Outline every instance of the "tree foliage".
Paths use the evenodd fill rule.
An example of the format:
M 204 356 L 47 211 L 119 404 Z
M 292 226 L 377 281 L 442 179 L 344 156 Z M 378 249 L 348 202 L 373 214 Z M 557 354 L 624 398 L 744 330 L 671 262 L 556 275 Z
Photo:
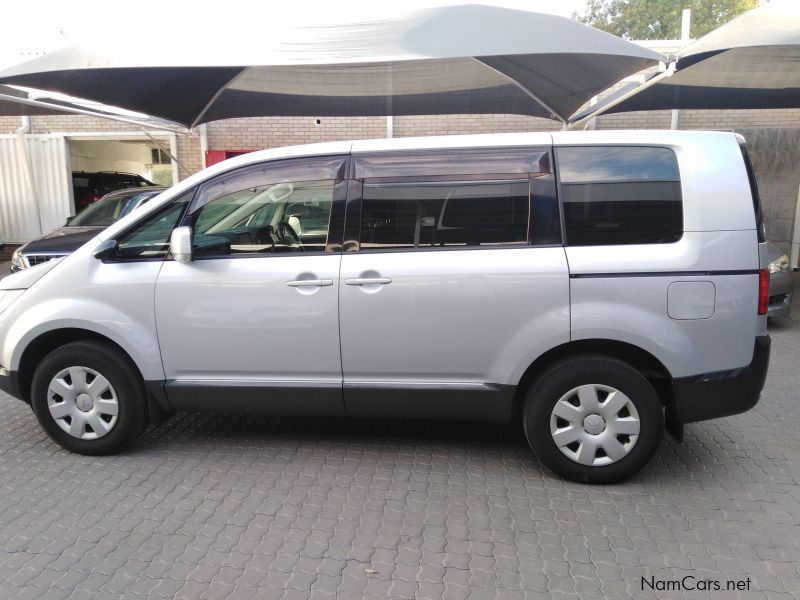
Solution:
M 691 28 L 691 37 L 697 38 L 727 22 L 736 16 L 759 5 L 760 0 L 588 0 L 586 12 L 582 15 L 573 15 L 581 22 L 627 39 L 680 39 L 682 11 L 685 7 L 692 9 Z

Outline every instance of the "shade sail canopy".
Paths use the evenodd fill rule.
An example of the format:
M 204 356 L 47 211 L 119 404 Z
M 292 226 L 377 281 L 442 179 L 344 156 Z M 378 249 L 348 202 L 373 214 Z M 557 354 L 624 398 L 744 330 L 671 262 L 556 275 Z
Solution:
M 604 111 L 608 113 L 647 110 L 674 109 L 759 109 L 800 107 L 800 7 L 795 0 L 775 1 L 747 12 L 682 49 L 677 54 L 676 69 L 673 75 L 665 78 Z M 593 108 L 593 112 L 612 102 L 615 98 L 610 98 Z M 584 113 L 573 117 L 573 121 L 585 117 Z M 621 90 L 615 97 L 620 97 L 625 92 Z
M 29 93 L 6 86 L 0 85 L 0 116 L 33 116 L 48 115 L 67 114 L 67 111 L 54 107 L 53 108 L 33 105 L 26 102 L 29 100 Z
M 29 89 L 19 89 L 4 85 L 0 85 L 0 116 L 22 116 L 68 115 L 74 114 L 107 119 L 128 123 L 144 128 L 167 130 L 184 135 L 190 134 L 186 129 L 166 120 L 112 106 L 103 105 L 96 102 L 74 98 L 57 93 L 52 93 Z
M 587 100 L 625 77 L 664 59 L 660 54 L 566 18 L 545 14 L 478 5 L 469 5 L 410 11 L 385 18 L 323 26 L 282 24 L 238 15 L 236 19 L 209 19 L 198 26 L 175 29 L 167 52 L 158 44 L 120 43 L 120 39 L 71 46 L 0 72 L 0 82 L 55 91 L 141 112 L 188 126 L 219 119 L 253 116 L 335 116 L 482 113 L 509 113 L 554 118 L 564 121 Z

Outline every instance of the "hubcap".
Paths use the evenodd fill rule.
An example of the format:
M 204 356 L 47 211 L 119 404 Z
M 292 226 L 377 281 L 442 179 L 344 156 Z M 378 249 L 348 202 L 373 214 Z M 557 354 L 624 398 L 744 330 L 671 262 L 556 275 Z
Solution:
M 76 400 L 76 404 L 79 409 L 84 412 L 88 412 L 92 409 L 94 404 L 91 398 L 88 394 L 82 393 L 77 396 Z
M 593 435 L 597 435 L 603 432 L 606 426 L 605 421 L 602 416 L 595 414 L 591 414 L 585 418 L 583 422 L 583 427 L 586 432 Z
M 551 414 L 550 431 L 556 445 L 565 456 L 580 464 L 590 466 L 602 466 L 614 463 L 625 457 L 633 448 L 638 438 L 640 431 L 639 415 L 630 399 L 622 392 L 610 386 L 598 384 L 588 384 L 574 388 L 562 396 L 556 403 Z
M 116 423 L 119 412 L 119 403 L 115 392 L 109 381 L 98 372 L 90 368 L 81 366 L 72 366 L 59 371 L 52 379 L 48 387 L 48 406 L 50 414 L 60 428 L 75 438 L 86 440 L 98 439 L 109 433 Z

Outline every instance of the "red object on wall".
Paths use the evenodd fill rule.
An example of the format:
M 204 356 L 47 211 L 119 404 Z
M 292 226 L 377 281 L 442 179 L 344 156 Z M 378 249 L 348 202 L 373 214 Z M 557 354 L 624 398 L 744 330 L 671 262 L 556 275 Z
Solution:
M 250 150 L 209 150 L 205 152 L 205 166 L 207 167 L 237 156 L 251 152 Z

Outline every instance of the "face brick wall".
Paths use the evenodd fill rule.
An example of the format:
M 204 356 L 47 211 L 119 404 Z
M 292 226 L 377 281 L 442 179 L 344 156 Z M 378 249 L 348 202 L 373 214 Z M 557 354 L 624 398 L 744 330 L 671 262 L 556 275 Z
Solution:
M 15 133 L 16 130 L 22 126 L 22 122 L 20 117 L 16 117 L 0 116 L 0 134 L 4 134 Z
M 264 118 L 232 119 L 207 124 L 209 150 L 256 150 L 273 147 L 320 142 L 342 140 L 386 137 L 386 119 L 382 117 L 319 117 L 319 125 L 314 117 L 262 117 Z
M 548 131 L 561 129 L 560 123 L 547 119 L 517 115 L 476 114 L 478 115 L 444 115 L 422 116 L 403 116 L 394 118 L 394 136 L 399 137 L 439 135 L 490 133 L 500 133 L 534 131 Z
M 745 137 L 757 179 L 764 215 L 767 237 L 788 254 L 800 187 L 800 128 L 737 128 L 736 131 Z
M 179 181 L 191 175 L 203 169 L 204 165 L 201 156 L 199 139 L 197 137 L 177 136 L 177 147 L 176 156 L 180 164 L 178 170 Z

